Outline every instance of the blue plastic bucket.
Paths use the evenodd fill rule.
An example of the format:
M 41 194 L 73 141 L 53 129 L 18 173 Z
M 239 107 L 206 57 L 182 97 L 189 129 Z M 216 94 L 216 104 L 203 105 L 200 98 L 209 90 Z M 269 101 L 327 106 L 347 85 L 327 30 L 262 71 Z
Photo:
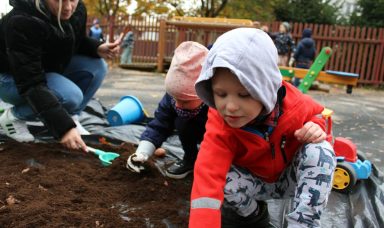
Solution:
M 142 104 L 141 103 L 136 97 L 132 96 L 125 96 L 120 99 L 120 100 L 118 104 L 116 104 L 113 108 L 108 111 L 107 115 L 107 119 L 110 125 L 113 126 L 117 126 L 130 124 L 135 122 L 139 122 L 143 120 L 145 116 Z

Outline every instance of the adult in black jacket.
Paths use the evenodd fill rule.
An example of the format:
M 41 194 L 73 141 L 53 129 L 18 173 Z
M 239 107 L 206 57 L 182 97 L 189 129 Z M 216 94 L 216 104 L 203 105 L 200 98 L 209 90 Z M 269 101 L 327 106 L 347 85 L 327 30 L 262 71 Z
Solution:
M 85 6 L 81 0 L 10 0 L 13 9 L 0 20 L 0 99 L 15 106 L 10 109 L 6 109 L 0 117 L 0 125 L 8 136 L 18 141 L 26 142 L 35 140 L 27 129 L 26 121 L 41 120 L 52 134 L 56 138 L 65 146 L 70 149 L 81 149 L 86 151 L 86 146 L 81 137 L 81 126 L 74 116 L 81 112 L 100 86 L 107 72 L 106 62 L 101 58 L 112 58 L 118 54 L 120 39 L 113 43 L 102 43 L 86 36 L 86 26 L 87 14 Z

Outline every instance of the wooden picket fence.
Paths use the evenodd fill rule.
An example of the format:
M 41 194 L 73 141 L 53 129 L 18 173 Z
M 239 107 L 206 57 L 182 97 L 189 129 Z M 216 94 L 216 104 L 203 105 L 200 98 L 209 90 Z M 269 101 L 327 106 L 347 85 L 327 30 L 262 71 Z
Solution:
M 326 70 L 333 70 L 360 74 L 359 84 L 366 84 L 380 86 L 384 84 L 384 28 L 357 27 L 347 26 L 315 24 L 292 23 L 292 35 L 297 45 L 301 37 L 302 32 L 304 28 L 311 28 L 313 32 L 313 38 L 316 43 L 316 48 L 319 54 L 322 47 L 329 46 L 334 52 L 324 68 Z M 163 72 L 169 63 L 172 57 L 175 47 L 183 41 L 190 40 L 199 42 L 206 46 L 213 43 L 218 36 L 227 31 L 239 26 L 233 25 L 184 23 L 171 20 L 163 20 L 152 17 L 143 17 L 139 18 L 127 17 L 117 19 L 113 27 L 114 33 L 107 32 L 116 35 L 125 30 L 127 25 L 130 25 L 135 35 L 135 42 L 133 54 L 133 62 L 137 65 L 146 65 Z M 274 22 L 270 23 L 260 23 L 269 25 L 271 33 L 278 31 L 280 22 Z M 101 26 L 107 31 L 108 27 L 105 21 Z
M 328 46 L 332 48 L 333 54 L 326 64 L 325 69 L 354 73 L 360 74 L 359 83 L 364 84 L 380 85 L 384 84 L 384 28 L 356 27 L 349 26 L 329 25 L 315 24 L 293 23 L 292 30 L 292 35 L 297 44 L 301 37 L 302 31 L 306 28 L 311 28 L 313 32 L 313 38 L 316 44 L 318 54 L 322 47 Z M 279 26 L 279 22 L 275 22 L 270 24 L 273 31 L 277 31 Z

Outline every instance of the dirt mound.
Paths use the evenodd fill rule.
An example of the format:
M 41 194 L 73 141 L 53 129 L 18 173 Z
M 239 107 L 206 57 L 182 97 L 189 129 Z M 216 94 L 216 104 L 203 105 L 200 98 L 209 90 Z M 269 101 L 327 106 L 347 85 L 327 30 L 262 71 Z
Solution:
M 118 146 L 103 145 L 94 147 L 107 151 L 120 153 L 120 157 L 115 160 L 111 166 L 103 167 L 95 155 L 83 153 L 78 151 L 68 151 L 58 144 L 23 144 L 15 142 L 7 142 L 0 145 L 0 227 L 56 227 L 60 226 L 91 227 L 187 227 L 188 221 L 189 198 L 192 179 L 174 180 L 162 176 L 153 163 L 148 166 L 146 172 L 140 175 L 129 172 L 125 167 L 126 158 L 134 151 L 133 145 L 125 144 Z

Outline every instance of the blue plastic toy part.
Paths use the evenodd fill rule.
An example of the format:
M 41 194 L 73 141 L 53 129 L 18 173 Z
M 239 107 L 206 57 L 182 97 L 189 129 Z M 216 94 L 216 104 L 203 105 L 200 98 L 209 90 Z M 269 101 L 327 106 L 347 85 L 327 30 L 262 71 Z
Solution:
M 350 164 L 353 168 L 356 174 L 357 179 L 368 179 L 369 175 L 370 176 L 372 169 L 372 163 L 368 160 L 361 161 L 360 159 L 357 159 L 357 161 L 353 163 L 354 162 L 351 162 L 345 161 L 344 157 L 340 156 L 338 156 L 337 158 L 336 156 L 337 162 L 342 162 L 344 161 Z
M 368 179 L 368 178 L 370 175 L 372 170 L 372 166 L 371 162 L 367 160 L 363 161 L 362 161 L 358 159 L 355 163 L 349 162 L 354 169 L 357 175 L 357 178 L 360 179 Z
M 328 70 L 324 71 L 329 74 L 332 74 L 340 76 L 352 77 L 356 77 L 359 78 L 359 74 L 346 72 L 338 71 Z

